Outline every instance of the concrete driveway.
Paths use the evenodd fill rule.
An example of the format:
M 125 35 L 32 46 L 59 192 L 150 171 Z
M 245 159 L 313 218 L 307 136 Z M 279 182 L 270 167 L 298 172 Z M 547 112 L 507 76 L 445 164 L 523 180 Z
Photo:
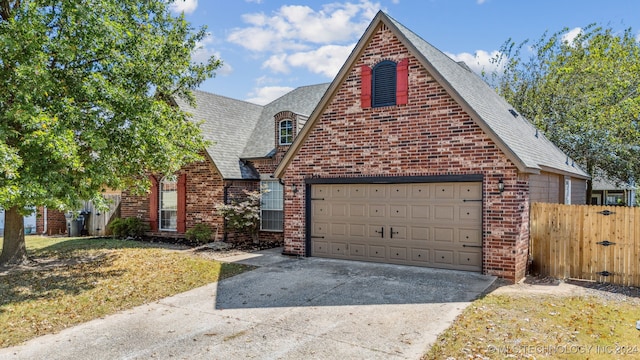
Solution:
M 315 359 L 418 359 L 432 345 L 436 338 L 472 300 L 490 285 L 496 278 L 474 273 L 316 258 L 294 258 L 280 255 L 281 248 L 225 259 L 260 266 L 255 270 L 153 303 L 67 329 L 59 333 L 34 339 L 21 346 L 0 350 L 0 359 Z

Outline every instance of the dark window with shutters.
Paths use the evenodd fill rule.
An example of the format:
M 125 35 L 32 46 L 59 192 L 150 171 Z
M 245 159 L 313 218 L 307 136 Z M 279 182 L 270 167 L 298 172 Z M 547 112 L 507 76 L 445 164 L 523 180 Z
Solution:
M 373 84 L 372 89 L 372 107 L 392 106 L 396 104 L 396 63 L 388 60 L 379 63 L 372 69 L 372 80 Z

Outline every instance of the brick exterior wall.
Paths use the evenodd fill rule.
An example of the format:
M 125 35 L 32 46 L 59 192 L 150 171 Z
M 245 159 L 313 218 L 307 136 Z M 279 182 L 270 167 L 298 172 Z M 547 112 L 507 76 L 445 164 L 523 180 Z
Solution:
M 388 29 L 380 27 L 361 57 L 355 62 L 345 80 L 339 87 L 285 172 L 285 253 L 305 255 L 305 179 L 313 177 L 327 178 L 373 176 L 415 176 L 483 174 L 483 272 L 514 281 L 525 276 L 528 250 L 529 187 L 527 174 L 519 175 L 517 169 L 461 107 L 409 52 Z M 408 105 L 361 109 L 360 95 L 361 91 L 360 71 L 362 65 L 373 66 L 384 59 L 398 62 L 408 58 L 409 77 Z M 500 178 L 505 182 L 505 190 L 502 194 L 497 190 Z M 294 183 L 300 191 L 294 194 L 291 187 Z
M 243 189 L 250 191 L 259 189 L 259 180 L 223 180 L 209 159 L 204 161 L 193 163 L 181 169 L 176 175 L 186 174 L 186 231 L 199 223 L 205 223 L 214 229 L 214 240 L 218 241 L 239 242 L 246 242 L 251 240 L 251 235 L 247 232 L 237 232 L 230 229 L 225 229 L 224 219 L 215 212 L 215 205 L 225 201 L 225 191 L 227 203 L 234 198 L 239 199 L 244 195 Z M 149 210 L 149 195 L 137 196 L 123 190 L 121 205 L 121 218 L 138 217 L 146 221 L 150 221 Z M 277 165 L 276 158 L 255 161 L 251 163 L 261 172 L 271 175 Z M 283 242 L 283 232 L 265 232 L 261 231 L 259 236 L 262 241 L 277 242 Z M 186 234 L 173 231 L 158 231 L 148 233 L 153 236 L 181 238 Z M 284 154 L 279 152 L 277 156 L 278 162 Z M 162 177 L 157 175 L 158 180 Z
M 222 217 L 215 213 L 215 204 L 223 202 L 224 196 L 224 181 L 209 159 L 193 163 L 181 169 L 176 175 L 186 174 L 186 231 L 199 223 L 204 223 L 212 227 L 217 233 L 215 240 L 221 240 L 224 232 Z M 150 222 L 149 205 L 149 195 L 137 196 L 123 190 L 121 204 L 121 218 L 137 217 Z M 155 236 L 184 237 L 184 233 L 180 233 L 172 231 L 159 231 L 150 234 Z M 160 179 L 161 175 L 156 177 Z
M 37 207 L 36 230 L 37 234 L 52 235 L 58 235 L 66 233 L 66 219 L 63 212 L 58 210 L 48 208 L 46 212 L 47 214 L 47 228 L 45 232 L 44 225 L 45 220 L 44 215 L 44 207 Z

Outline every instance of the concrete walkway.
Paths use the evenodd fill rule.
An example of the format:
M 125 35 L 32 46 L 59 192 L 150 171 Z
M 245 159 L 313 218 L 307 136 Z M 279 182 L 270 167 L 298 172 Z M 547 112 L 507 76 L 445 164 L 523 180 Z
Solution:
M 281 249 L 273 249 L 224 260 L 260 266 L 255 270 L 165 299 L 32 340 L 20 346 L 0 350 L 0 359 L 310 359 L 418 359 L 432 345 L 436 338 L 475 297 L 492 284 L 495 278 L 474 273 L 315 258 L 294 258 L 280 255 Z

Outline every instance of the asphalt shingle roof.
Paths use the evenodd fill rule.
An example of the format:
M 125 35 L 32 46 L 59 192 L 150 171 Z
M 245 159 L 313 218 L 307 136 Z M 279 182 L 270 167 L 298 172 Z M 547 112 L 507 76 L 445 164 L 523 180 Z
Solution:
M 507 151 L 511 151 L 521 162 L 524 167 L 531 170 L 537 170 L 549 168 L 585 177 L 589 176 L 581 169 L 561 150 L 536 129 L 534 125 L 518 113 L 479 76 L 471 71 L 466 65 L 461 65 L 424 40 L 419 36 L 392 18 L 383 13 L 378 16 L 386 16 L 395 27 L 433 67 L 439 75 L 477 115 L 474 120 L 484 122 L 489 131 L 493 132 L 495 136 L 502 141 Z
M 205 149 L 220 172 L 224 179 L 249 179 L 258 178 L 258 174 L 239 160 L 241 155 L 262 113 L 263 107 L 255 104 L 197 90 L 193 92 L 196 103 L 195 109 L 178 97 L 175 102 L 185 111 L 192 114 L 192 120 L 196 122 L 202 121 L 201 128 L 203 137 L 212 143 Z
M 179 107 L 192 115 L 192 122 L 202 122 L 201 127 L 203 137 L 211 143 L 206 150 L 224 179 L 259 179 L 259 174 L 251 167 L 245 164 L 242 159 L 269 157 L 275 148 L 274 115 L 282 111 L 291 111 L 297 114 L 308 116 L 319 102 L 329 85 L 328 83 L 300 87 L 263 106 L 197 90 L 193 92 L 195 99 L 195 108 L 190 106 L 185 100 L 178 98 L 174 99 Z

